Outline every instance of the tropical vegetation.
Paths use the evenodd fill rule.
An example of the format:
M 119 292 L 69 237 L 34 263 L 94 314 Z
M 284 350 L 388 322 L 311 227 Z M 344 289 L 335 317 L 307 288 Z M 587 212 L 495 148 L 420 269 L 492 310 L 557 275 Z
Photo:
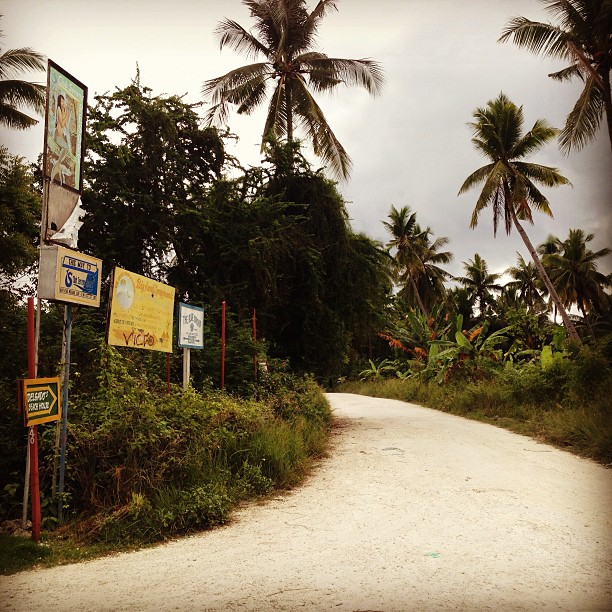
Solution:
M 390 237 L 385 245 L 353 230 L 339 186 L 326 173 L 346 172 L 348 158 L 328 159 L 329 168 L 313 169 L 292 134 L 294 118 L 303 121 L 306 77 L 315 93 L 351 76 L 374 91 L 381 84 L 378 65 L 331 59 L 309 51 L 319 21 L 336 3 L 322 0 L 310 14 L 301 0 L 245 1 L 256 19 L 258 39 L 228 20 L 221 26 L 222 46 L 261 52 L 267 59 L 254 70 L 237 69 L 235 81 L 219 79 L 214 113 L 237 101 L 245 113 L 263 97 L 263 82 L 276 80 L 276 93 L 289 94 L 274 111 L 281 127 L 265 135 L 262 164 L 247 168 L 227 153 L 226 142 L 236 136 L 207 124 L 199 107 L 175 95 L 157 95 L 136 77 L 129 85 L 95 97 L 88 114 L 83 200 L 86 212 L 78 249 L 103 259 L 102 307 L 78 309 L 72 325 L 67 482 L 61 501 L 55 489 L 55 427 L 40 425 L 41 483 L 45 537 L 116 546 L 149 543 L 225 522 L 234 504 L 301 481 L 313 459 L 325 453 L 331 418 L 323 388 L 387 395 L 483 419 L 551 442 L 607 464 L 612 461 L 610 394 L 612 390 L 612 276 L 601 269 L 611 249 L 591 247 L 596 236 L 577 227 L 533 246 L 522 225 L 537 211 L 550 215 L 551 206 L 540 188 L 569 184 L 559 170 L 528 160 L 558 133 L 543 119 L 524 133 L 522 110 L 502 94 L 474 112 L 472 143 L 489 161 L 466 178 L 459 193 L 481 186 L 470 222 L 475 227 L 484 209 L 491 208 L 494 234 L 500 223 L 519 232 L 527 250 L 507 270 L 491 269 L 482 252 L 463 262 L 464 275 L 455 277 L 446 268 L 453 258 L 449 238 L 436 235 L 420 203 L 391 208 L 382 224 Z M 27 444 L 23 418 L 15 408 L 15 381 L 27 375 L 27 319 L 24 297 L 31 293 L 36 270 L 42 185 L 41 168 L 0 148 L 0 332 L 7 350 L 0 352 L 0 400 L 7 409 L 0 425 L 0 519 L 18 520 L 24 488 L 23 465 Z M 191 352 L 191 378 L 182 388 L 182 349 L 168 354 L 107 346 L 105 339 L 110 273 L 115 264 L 173 286 L 179 300 L 205 308 L 203 349 Z M 54 304 L 41 307 L 38 376 L 56 376 L 60 368 L 63 314 Z M 67 510 L 63 525 L 57 516 L 57 501 Z M 285 53 L 274 68 L 275 49 Z
M 295 129 L 303 133 L 311 144 L 314 152 L 337 177 L 348 178 L 351 166 L 350 157 L 332 130 L 315 98 L 316 94 L 333 91 L 340 85 L 360 86 L 373 95 L 379 93 L 383 83 L 382 67 L 374 60 L 333 58 L 315 49 L 316 35 L 322 19 L 330 12 L 337 9 L 336 0 L 320 0 L 312 11 L 308 11 L 305 0 L 243 0 L 255 22 L 254 33 L 228 18 L 219 23 L 216 32 L 219 38 L 221 49 L 228 47 L 260 61 L 237 68 L 219 77 L 206 81 L 203 87 L 203 94 L 213 105 L 206 115 L 212 124 L 223 124 L 227 121 L 229 104 L 238 106 L 237 113 L 250 114 L 268 99 L 268 109 L 262 135 L 262 148 L 267 141 L 285 138 L 291 143 Z

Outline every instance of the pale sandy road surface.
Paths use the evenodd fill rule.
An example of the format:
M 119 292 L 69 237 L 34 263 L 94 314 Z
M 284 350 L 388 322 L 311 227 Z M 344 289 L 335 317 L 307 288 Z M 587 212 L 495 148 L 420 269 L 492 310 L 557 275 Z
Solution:
M 333 449 L 303 487 L 263 504 L 238 510 L 231 525 L 159 547 L 81 564 L 0 577 L 0 609 L 13 611 L 38 610 L 340 610 L 498 610 L 612 610 L 611 531 L 612 470 L 500 429 L 401 402 L 341 394 L 329 395 L 337 421 Z

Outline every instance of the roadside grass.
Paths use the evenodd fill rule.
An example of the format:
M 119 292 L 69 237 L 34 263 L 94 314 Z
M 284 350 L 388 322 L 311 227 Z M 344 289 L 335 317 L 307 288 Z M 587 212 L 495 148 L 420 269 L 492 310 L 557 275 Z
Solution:
M 326 453 L 331 427 L 331 410 L 321 388 L 312 379 L 283 372 L 262 379 L 258 387 L 242 397 L 217 392 L 175 391 L 167 395 L 148 388 L 144 379 L 116 352 L 105 347 L 107 363 L 99 387 L 73 405 L 69 430 L 69 466 L 67 481 L 67 523 L 52 531 L 44 528 L 39 545 L 23 537 L 3 536 L 0 542 L 0 575 L 32 568 L 77 562 L 121 551 L 139 549 L 229 522 L 232 510 L 245 501 L 260 499 L 302 483 L 316 461 Z M 41 466 L 52 466 L 53 438 L 44 432 L 40 437 Z M 5 517 L 16 519 L 14 502 L 22 492 L 12 486 L 12 498 L 2 497 L 0 501 L 12 501 L 2 508 Z M 47 467 L 41 470 L 41 488 L 46 495 L 50 480 Z M 43 527 L 54 524 L 50 516 L 43 516 Z
M 355 380 L 344 381 L 334 390 L 411 402 L 464 417 L 489 423 L 564 449 L 582 457 L 589 458 L 607 466 L 612 465 L 612 378 L 609 368 L 600 363 L 590 363 L 589 369 L 567 363 L 546 372 L 537 367 L 505 371 L 487 381 L 456 381 L 442 384 L 414 379 L 401 380 L 392 378 L 367 381 Z

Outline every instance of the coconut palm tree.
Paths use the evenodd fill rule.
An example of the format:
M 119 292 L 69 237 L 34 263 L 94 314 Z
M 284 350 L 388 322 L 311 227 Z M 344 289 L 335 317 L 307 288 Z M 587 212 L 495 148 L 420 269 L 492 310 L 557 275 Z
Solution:
M 0 124 L 12 129 L 27 129 L 39 122 L 23 112 L 20 107 L 30 108 L 41 115 L 44 111 L 46 96 L 46 86 L 26 81 L 19 78 L 24 71 L 40 71 L 46 69 L 43 56 L 29 48 L 20 48 L 5 50 L 0 56 Z
M 555 19 L 556 23 L 545 23 L 532 21 L 524 17 L 515 17 L 508 22 L 499 41 L 510 41 L 532 52 L 569 62 L 569 66 L 550 74 L 551 78 L 562 81 L 577 77 L 583 82 L 584 86 L 579 98 L 566 120 L 566 124 L 560 135 L 560 149 L 567 153 L 573 147 L 580 149 L 595 137 L 604 112 L 607 118 L 608 132 L 612 146 L 612 102 L 610 72 L 612 65 L 612 3 L 608 0 L 541 0 L 547 10 Z
M 594 239 L 594 234 L 586 234 L 580 229 L 570 229 L 568 239 L 559 242 L 559 251 L 545 256 L 544 262 L 549 270 L 550 277 L 565 307 L 569 308 L 574 305 L 579 308 L 592 336 L 593 331 L 586 313 L 604 304 L 606 298 L 605 289 L 612 287 L 612 275 L 605 275 L 597 271 L 597 260 L 610 254 L 611 249 L 607 248 L 601 249 L 595 252 L 588 248 L 588 243 Z
M 444 283 L 451 278 L 451 274 L 444 270 L 441 265 L 450 263 L 453 259 L 453 254 L 449 251 L 440 251 L 449 241 L 447 237 L 439 237 L 431 242 L 432 230 L 428 227 L 424 230 L 417 226 L 414 233 L 420 237 L 421 241 L 419 258 L 421 262 L 423 270 L 417 279 L 417 288 L 423 302 L 428 310 L 432 309 L 435 304 L 444 300 L 446 291 Z
M 367 59 L 344 59 L 332 58 L 314 49 L 317 31 L 323 17 L 332 10 L 337 10 L 337 0 L 320 0 L 309 14 L 305 0 L 242 0 L 255 20 L 254 34 L 232 20 L 225 19 L 219 23 L 215 33 L 219 36 L 221 49 L 227 46 L 252 58 L 263 60 L 233 70 L 222 76 L 205 81 L 202 93 L 213 105 L 207 115 L 210 124 L 224 124 L 228 116 L 228 104 L 238 105 L 237 113 L 250 114 L 269 97 L 268 111 L 262 139 L 262 149 L 266 141 L 285 138 L 292 142 L 296 128 L 304 133 L 311 142 L 315 154 L 330 166 L 335 175 L 347 179 L 351 164 L 349 156 L 331 129 L 313 94 L 331 91 L 339 85 L 361 86 L 374 95 L 380 91 L 383 82 L 382 69 L 377 62 Z
M 490 273 L 486 261 L 476 252 L 473 259 L 463 263 L 466 275 L 462 277 L 456 277 L 455 280 L 465 287 L 468 291 L 472 300 L 478 303 L 481 318 L 486 317 L 487 306 L 492 300 L 492 296 L 493 292 L 502 291 L 502 286 L 497 283 L 502 274 Z
M 537 307 L 541 308 L 545 306 L 544 296 L 541 290 L 542 282 L 534 263 L 525 261 L 521 254 L 517 254 L 517 264 L 508 268 L 506 271 L 513 279 L 504 286 L 504 290 L 516 291 L 517 297 L 530 309 Z
M 508 235 L 514 225 L 532 258 L 555 306 L 560 314 L 569 336 L 578 343 L 580 339 L 536 252 L 521 222 L 525 219 L 533 224 L 532 207 L 552 217 L 548 201 L 534 183 L 539 183 L 549 187 L 571 184 L 556 168 L 523 161 L 525 156 L 539 149 L 558 134 L 558 130 L 552 127 L 544 120 L 538 119 L 527 133 L 523 134 L 523 111 L 508 99 L 502 92 L 496 99 L 489 101 L 485 107 L 476 109 L 473 115 L 475 121 L 468 124 L 473 128 L 472 143 L 482 154 L 490 159 L 490 163 L 478 169 L 467 177 L 459 190 L 460 195 L 480 183 L 484 183 L 471 217 L 470 228 L 477 226 L 479 214 L 488 206 L 492 207 L 494 236 L 502 218 Z
M 398 210 L 393 205 L 388 216 L 389 221 L 382 222 L 393 238 L 387 244 L 388 249 L 395 249 L 394 264 L 395 280 L 399 281 L 406 285 L 410 285 L 412 292 L 412 296 L 417 303 L 422 313 L 428 316 L 428 311 L 422 300 L 417 284 L 417 276 L 424 271 L 420 256 L 423 240 L 422 231 L 416 221 L 416 212 L 412 212 L 409 206 L 405 206 Z

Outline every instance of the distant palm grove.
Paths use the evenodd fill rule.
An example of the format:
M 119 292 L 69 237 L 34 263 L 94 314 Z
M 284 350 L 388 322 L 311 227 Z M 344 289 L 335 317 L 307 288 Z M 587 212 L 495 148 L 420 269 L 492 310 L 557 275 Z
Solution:
M 585 88 L 560 131 L 543 119 L 524 127 L 522 106 L 496 91 L 465 119 L 466 150 L 474 147 L 486 161 L 456 186 L 457 192 L 473 194 L 473 212 L 465 220 L 471 227 L 492 221 L 492 231 L 518 232 L 525 252 L 508 254 L 513 263 L 507 270 L 490 270 L 485 253 L 474 252 L 458 277 L 447 272 L 454 255 L 449 240 L 421 222 L 418 202 L 390 202 L 382 223 L 389 239 L 382 243 L 352 229 L 340 187 L 350 178 L 351 160 L 315 98 L 327 91 L 348 95 L 338 85 L 359 86 L 375 96 L 383 92 L 384 72 L 378 61 L 331 58 L 315 49 L 318 26 L 340 1 L 270 0 L 242 0 L 251 13 L 253 30 L 226 17 L 215 30 L 222 48 L 228 47 L 255 61 L 203 82 L 204 112 L 178 95 L 156 94 L 136 75 L 132 81 L 89 101 L 82 201 L 86 211 L 77 249 L 103 260 L 102 307 L 79 309 L 72 328 L 71 439 L 75 449 L 73 469 L 89 465 L 91 482 L 70 481 L 77 510 L 135 504 L 137 489 L 110 477 L 131 465 L 136 479 L 138 451 L 126 454 L 101 434 L 92 435 L 94 419 L 121 410 L 122 395 L 113 395 L 113 384 L 124 390 L 137 383 L 147 390 L 126 392 L 135 407 L 165 395 L 166 355 L 126 349 L 110 355 L 104 341 L 110 270 L 118 266 L 172 285 L 179 301 L 205 308 L 205 348 L 191 353 L 191 392 L 218 399 L 221 384 L 221 308 L 227 305 L 227 345 L 225 353 L 225 392 L 244 401 L 291 397 L 293 425 L 302 406 L 292 376 L 330 388 L 351 380 L 386 380 L 434 388 L 537 380 L 546 410 L 567 405 L 578 414 L 595 405 L 597 431 L 610 425 L 610 402 L 595 402 L 591 393 L 609 394 L 612 377 L 612 275 L 603 268 L 610 249 L 592 247 L 595 236 L 579 226 L 534 245 L 527 226 L 544 224 L 554 208 L 554 191 L 570 183 L 561 170 L 536 162 L 540 148 L 557 143 L 566 154 L 589 144 L 604 123 L 611 130 L 612 11 L 609 0 L 541 0 L 556 21 L 552 26 L 514 17 L 500 39 L 568 61 L 568 67 L 551 77 L 561 79 L 580 78 Z M 0 399 L 7 415 L 0 425 L 0 440 L 7 451 L 0 460 L 2 511 L 12 517 L 23 452 L 24 427 L 15 406 L 15 380 L 27 374 L 26 296 L 35 295 L 43 181 L 39 164 L 31 164 L 2 147 L 0 151 L 0 326 L 5 349 L 0 354 Z M 41 68 L 41 56 L 30 49 L 6 50 L 0 57 L 0 122 L 14 129 L 28 129 L 41 109 L 40 88 L 29 86 L 28 71 Z M 260 166 L 246 168 L 227 152 L 232 110 L 245 115 L 267 103 Z M 60 361 L 64 313 L 51 303 L 43 304 L 37 376 L 57 375 Z M 175 347 L 169 368 L 174 391 L 180 393 L 182 351 Z M 238 445 L 251 431 L 233 407 L 227 422 L 240 429 L 231 443 Z M 101 494 L 88 444 L 105 466 L 107 499 Z M 246 461 L 226 468 L 238 479 L 250 472 Z M 279 419 L 287 417 L 285 404 L 269 399 Z M 305 155 L 312 150 L 324 167 L 314 170 Z M 591 454 L 605 457 L 609 437 Z M 164 424 L 148 440 L 163 438 Z M 107 492 L 125 486 L 116 500 Z M 117 466 L 108 458 L 116 452 Z

